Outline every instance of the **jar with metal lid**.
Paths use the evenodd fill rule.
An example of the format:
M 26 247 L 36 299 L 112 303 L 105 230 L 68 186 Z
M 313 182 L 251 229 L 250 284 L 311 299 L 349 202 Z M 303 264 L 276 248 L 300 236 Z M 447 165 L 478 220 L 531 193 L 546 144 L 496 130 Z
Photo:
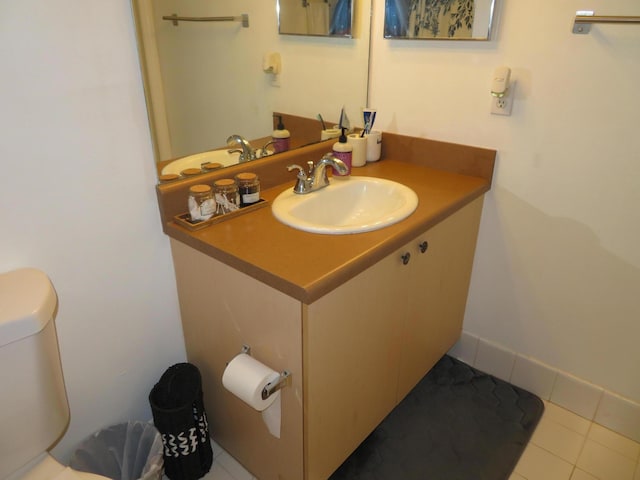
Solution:
M 233 179 L 220 179 L 215 181 L 213 186 L 216 205 L 216 215 L 220 215 L 232 212 L 239 209 L 240 202 L 238 186 Z
M 210 219 L 215 214 L 216 208 L 216 204 L 213 195 L 212 189 L 209 185 L 199 184 L 190 187 L 189 191 L 188 206 L 190 218 L 192 222 L 200 222 Z
M 260 200 L 260 182 L 257 174 L 250 172 L 244 172 L 236 175 L 235 179 L 238 186 L 240 197 L 240 206 L 243 207 L 254 204 Z

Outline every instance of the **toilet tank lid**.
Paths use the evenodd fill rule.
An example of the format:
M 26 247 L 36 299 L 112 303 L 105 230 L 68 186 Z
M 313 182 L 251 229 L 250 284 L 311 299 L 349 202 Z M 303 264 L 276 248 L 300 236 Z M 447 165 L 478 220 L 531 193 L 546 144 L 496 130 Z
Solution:
M 42 330 L 52 318 L 57 304 L 57 298 L 54 288 L 46 274 L 39 270 L 32 268 L 25 268 L 0 274 L 0 347 L 35 334 Z

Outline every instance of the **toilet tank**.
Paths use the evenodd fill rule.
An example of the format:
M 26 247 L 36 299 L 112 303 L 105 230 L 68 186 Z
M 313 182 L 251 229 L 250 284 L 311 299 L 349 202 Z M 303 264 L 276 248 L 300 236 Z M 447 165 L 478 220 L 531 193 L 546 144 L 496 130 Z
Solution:
M 57 306 L 57 298 L 53 287 L 47 275 L 36 269 L 25 268 L 0 275 L 0 384 L 2 393 L 0 397 L 0 480 L 49 449 L 60 437 L 68 424 L 69 412 L 63 378 L 53 317 Z

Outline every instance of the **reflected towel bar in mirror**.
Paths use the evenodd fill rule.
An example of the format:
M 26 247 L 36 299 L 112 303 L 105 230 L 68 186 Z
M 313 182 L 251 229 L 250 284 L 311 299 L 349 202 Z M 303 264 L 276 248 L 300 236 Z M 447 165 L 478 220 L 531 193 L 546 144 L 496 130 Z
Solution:
M 248 14 L 243 14 L 239 16 L 232 16 L 210 17 L 183 17 L 176 14 L 171 15 L 162 17 L 163 20 L 171 20 L 174 26 L 178 26 L 179 21 L 200 22 L 242 22 L 242 27 L 247 28 L 249 27 L 249 19 Z
M 577 11 L 572 31 L 575 34 L 589 34 L 592 24 L 640 24 L 640 16 L 595 16 L 593 11 Z

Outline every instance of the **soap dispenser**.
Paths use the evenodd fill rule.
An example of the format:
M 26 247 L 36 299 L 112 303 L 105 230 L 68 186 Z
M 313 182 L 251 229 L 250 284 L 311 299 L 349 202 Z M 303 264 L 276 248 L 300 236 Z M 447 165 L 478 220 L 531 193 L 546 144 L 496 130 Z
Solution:
M 352 152 L 353 148 L 352 145 L 347 142 L 347 138 L 346 133 L 347 129 L 343 127 L 341 130 L 341 136 L 339 137 L 339 141 L 333 144 L 333 155 L 337 158 L 343 161 L 347 168 L 347 172 L 344 174 L 340 174 L 336 169 L 332 167 L 333 175 L 336 176 L 349 176 L 351 172 L 352 164 Z
M 278 122 L 276 129 L 272 132 L 272 140 L 275 152 L 277 153 L 282 152 L 289 150 L 290 146 L 290 133 L 285 127 L 282 121 L 282 116 L 277 114 Z

